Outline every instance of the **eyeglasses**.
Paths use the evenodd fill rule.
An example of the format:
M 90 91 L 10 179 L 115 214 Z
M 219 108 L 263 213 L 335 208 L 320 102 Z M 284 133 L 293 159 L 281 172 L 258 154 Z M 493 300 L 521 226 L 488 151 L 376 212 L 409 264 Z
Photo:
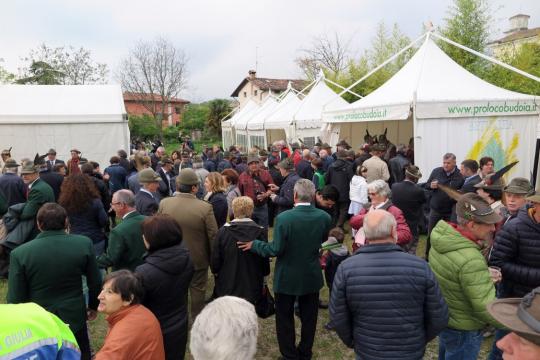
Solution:
M 119 202 L 114 203 L 116 202 L 111 202 L 111 206 L 112 205 L 114 206 L 119 205 L 123 203 Z
M 374 192 L 368 192 L 369 197 L 370 196 L 375 196 L 379 194 L 375 192 Z

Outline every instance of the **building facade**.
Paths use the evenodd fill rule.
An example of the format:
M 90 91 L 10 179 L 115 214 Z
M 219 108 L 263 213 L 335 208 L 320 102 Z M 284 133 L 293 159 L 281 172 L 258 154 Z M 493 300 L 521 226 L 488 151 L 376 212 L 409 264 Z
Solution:
M 161 111 L 161 96 L 149 94 L 138 94 L 125 92 L 123 95 L 126 112 L 130 115 L 140 116 L 145 115 L 152 115 L 151 107 L 155 106 L 157 110 L 156 114 L 162 118 L 162 127 L 175 126 L 181 122 L 185 107 L 190 102 L 186 100 L 178 98 L 171 98 L 166 106 L 164 115 Z
M 540 44 L 540 27 L 533 28 L 529 29 L 528 26 L 530 15 L 519 14 L 509 18 L 510 25 L 510 29 L 505 32 L 506 36 L 488 43 L 488 48 L 495 57 L 498 58 L 513 57 L 519 50 L 522 45 L 528 43 L 535 43 Z

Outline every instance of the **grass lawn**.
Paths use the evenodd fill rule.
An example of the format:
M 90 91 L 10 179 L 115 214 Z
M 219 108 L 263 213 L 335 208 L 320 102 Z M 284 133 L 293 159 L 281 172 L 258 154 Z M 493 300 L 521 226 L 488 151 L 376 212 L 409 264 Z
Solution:
M 313 352 L 314 354 L 313 359 L 354 359 L 354 354 L 352 350 L 343 345 L 337 335 L 333 332 L 324 329 L 324 325 L 329 321 L 328 311 L 320 308 L 315 341 Z M 275 359 L 280 355 L 277 341 L 274 316 L 267 319 L 259 319 L 259 327 L 258 350 L 256 355 L 256 359 Z M 90 323 L 89 327 L 92 347 L 95 351 L 99 350 L 102 345 L 107 329 L 107 323 L 102 314 L 96 320 Z M 428 344 L 424 359 L 437 359 L 438 353 L 437 339 Z M 480 355 L 477 359 L 486 359 L 492 344 L 493 336 L 484 341 Z M 0 283 L 0 303 L 5 303 L 7 288 L 7 282 L 3 279 Z M 321 291 L 320 296 L 323 301 L 328 302 L 328 290 L 325 286 Z M 421 238 L 418 250 L 418 254 L 423 254 L 425 247 L 425 238 Z M 208 296 L 210 296 L 213 283 L 211 275 L 209 278 Z M 299 321 L 296 317 L 297 333 L 297 342 L 300 336 L 299 329 Z M 351 240 L 349 236 L 347 240 L 349 248 L 351 244 Z M 272 277 L 270 277 L 269 281 L 271 289 Z M 275 261 L 272 261 L 272 274 Z

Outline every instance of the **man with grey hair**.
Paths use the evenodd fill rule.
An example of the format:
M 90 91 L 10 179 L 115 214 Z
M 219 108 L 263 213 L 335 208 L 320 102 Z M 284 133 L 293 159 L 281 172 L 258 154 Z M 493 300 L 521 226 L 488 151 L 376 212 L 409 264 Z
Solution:
M 25 190 L 25 186 L 23 180 L 17 175 L 19 164 L 13 159 L 7 159 L 5 163 L 5 174 L 0 176 L 0 197 L 3 197 L 6 203 L 6 208 L 13 205 L 26 202 Z
M 190 351 L 195 360 L 212 360 L 216 359 L 227 360 L 234 360 L 238 359 L 247 360 L 253 360 L 257 349 L 258 321 L 254 306 L 246 300 L 231 296 L 223 296 L 209 303 L 196 318 L 193 324 L 190 335 Z
M 311 359 L 318 313 L 319 299 L 319 292 L 323 285 L 323 280 L 319 262 L 319 251 L 322 242 L 326 241 L 331 223 L 331 217 L 325 212 L 316 208 L 312 204 L 315 193 L 315 187 L 309 179 L 299 179 L 294 186 L 294 208 L 280 213 L 276 218 L 272 242 L 268 243 L 258 240 L 250 242 L 239 242 L 238 246 L 245 251 L 249 250 L 264 257 L 277 257 L 274 274 L 273 289 L 275 294 L 276 314 L 276 329 L 280 351 L 284 359 Z M 294 303 L 297 298 L 302 326 L 300 343 L 296 347 L 295 340 Z
M 450 221 L 452 214 L 453 208 L 456 203 L 453 199 L 448 196 L 445 192 L 438 189 L 438 185 L 441 184 L 456 190 L 460 189 L 463 185 L 464 179 L 456 164 L 456 156 L 452 153 L 446 153 L 443 157 L 443 165 L 434 169 L 431 173 L 425 184 L 425 188 L 431 192 L 431 196 L 429 204 L 430 210 L 428 221 L 428 240 L 426 246 L 426 258 L 427 260 L 430 248 L 430 235 L 432 230 L 440 220 Z
M 397 244 L 397 224 L 394 216 L 385 210 L 376 209 L 369 212 L 365 217 L 363 227 L 367 244 L 361 248 L 352 256 L 341 263 L 337 270 L 331 292 L 330 309 L 331 325 L 345 345 L 354 349 L 358 359 L 422 359 L 426 344 L 433 339 L 446 327 L 448 320 L 448 309 L 434 275 L 425 261 L 413 255 L 405 253 Z
M 122 219 L 122 222 L 111 230 L 109 237 L 108 246 L 106 252 L 99 256 L 97 260 L 99 266 L 103 268 L 112 267 L 113 271 L 124 269 L 134 271 L 137 266 L 143 263 L 142 257 L 146 250 L 144 244 L 142 234 L 141 225 L 146 217 L 137 212 L 135 205 L 135 196 L 130 190 L 124 189 L 114 193 L 111 202 L 111 207 L 115 212 L 117 217 Z

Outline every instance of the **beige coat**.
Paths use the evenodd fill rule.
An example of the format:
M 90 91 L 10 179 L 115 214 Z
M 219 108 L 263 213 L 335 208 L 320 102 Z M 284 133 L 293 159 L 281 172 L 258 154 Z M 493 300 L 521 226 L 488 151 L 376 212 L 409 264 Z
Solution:
M 212 250 L 214 247 L 215 239 L 217 232 L 217 224 L 214 215 L 212 205 L 204 201 L 197 199 L 193 194 L 177 193 L 175 196 L 163 199 L 160 203 L 158 213 L 167 214 L 173 217 L 180 225 L 182 229 L 184 243 L 189 250 L 191 258 L 193 262 L 195 270 L 200 270 L 208 268 Z
M 373 156 L 363 162 L 363 166 L 367 167 L 366 181 L 368 184 L 373 181 L 380 179 L 385 181 L 389 181 L 390 175 L 387 164 L 381 159 L 377 156 Z

